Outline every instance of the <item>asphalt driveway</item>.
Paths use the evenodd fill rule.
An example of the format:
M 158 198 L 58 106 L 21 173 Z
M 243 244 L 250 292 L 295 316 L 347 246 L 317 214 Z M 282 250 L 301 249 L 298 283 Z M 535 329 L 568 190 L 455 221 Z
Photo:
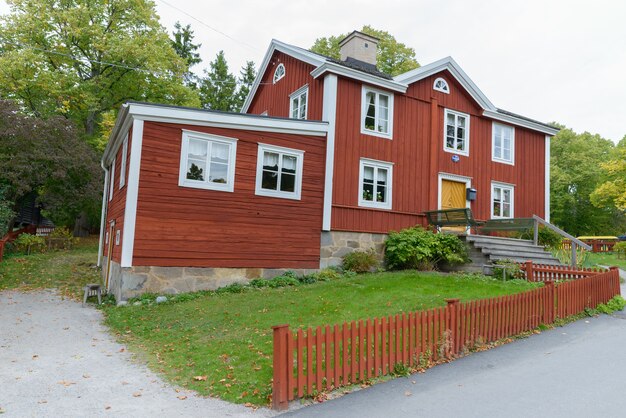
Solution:
M 273 415 L 272 411 L 261 409 L 256 411 L 216 399 L 199 397 L 192 392 L 177 389 L 165 383 L 142 364 L 135 362 L 124 346 L 118 344 L 101 323 L 103 314 L 92 307 L 82 308 L 80 303 L 62 299 L 52 291 L 27 293 L 9 292 L 0 293 L 0 415 L 10 417 L 85 417 L 89 416 L 128 417 L 162 416 L 171 417 L 261 417 Z

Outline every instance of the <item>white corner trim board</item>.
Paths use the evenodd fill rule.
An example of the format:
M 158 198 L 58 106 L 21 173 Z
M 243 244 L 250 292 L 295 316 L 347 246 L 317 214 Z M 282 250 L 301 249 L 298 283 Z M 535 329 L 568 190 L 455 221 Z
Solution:
M 129 168 L 128 173 L 126 193 L 126 206 L 124 214 L 123 234 L 121 258 L 121 267 L 131 267 L 132 263 L 134 244 L 138 197 L 139 179 L 144 122 L 141 120 L 135 120 L 133 124 Z
M 322 114 L 322 120 L 328 122 L 328 128 L 326 148 L 326 156 L 325 179 L 324 190 L 323 213 L 323 220 L 322 231 L 330 231 L 331 226 L 333 183 L 334 163 L 335 137 L 338 77 L 333 74 L 327 74 L 324 78 L 323 107 Z

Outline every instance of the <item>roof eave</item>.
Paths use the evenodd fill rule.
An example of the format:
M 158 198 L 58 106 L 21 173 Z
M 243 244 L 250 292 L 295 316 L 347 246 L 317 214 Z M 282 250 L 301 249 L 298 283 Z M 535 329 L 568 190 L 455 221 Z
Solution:
M 311 76 L 316 79 L 328 72 L 354 79 L 373 85 L 397 92 L 405 93 L 409 85 L 392 80 L 388 80 L 365 73 L 361 71 L 355 70 L 330 62 L 326 62 L 311 72 Z
M 485 110 L 483 112 L 483 116 L 496 120 L 509 123 L 518 126 L 544 133 L 544 134 L 552 136 L 557 134 L 560 130 L 557 128 L 552 128 L 544 125 L 540 123 L 531 121 L 495 111 Z

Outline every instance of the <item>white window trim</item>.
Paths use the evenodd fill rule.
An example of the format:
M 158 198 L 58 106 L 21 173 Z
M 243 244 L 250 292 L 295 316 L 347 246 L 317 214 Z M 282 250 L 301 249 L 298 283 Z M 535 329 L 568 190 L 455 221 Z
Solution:
M 376 89 L 363 85 L 362 90 L 360 124 L 361 134 L 362 134 L 380 137 L 388 139 L 392 139 L 393 135 L 394 104 L 394 94 L 395 93 Z M 365 117 L 367 109 L 366 93 L 371 92 L 375 93 L 377 98 L 376 103 L 378 103 L 378 94 L 386 95 L 389 99 L 388 116 L 389 114 L 388 129 L 388 133 L 384 133 L 373 130 L 365 129 Z M 376 107 L 376 121 L 378 117 L 378 110 Z
M 122 151 L 122 155 L 120 175 L 119 185 L 119 189 L 121 189 L 125 186 L 126 182 L 126 169 L 127 161 L 128 143 L 128 139 L 129 137 L 127 133 L 123 142 Z
M 515 185 L 507 183 L 491 181 L 491 185 L 490 208 L 491 219 L 510 219 L 515 217 Z M 509 189 L 511 192 L 511 212 L 509 217 L 502 216 L 494 216 L 494 189 L 497 187 L 503 189 Z
M 362 207 L 391 210 L 392 209 L 393 173 L 393 163 L 389 162 L 364 158 L 361 157 L 359 167 L 359 176 L 358 199 L 358 205 Z M 387 198 L 387 202 L 382 202 L 368 201 L 363 199 L 363 174 L 365 166 L 387 169 L 388 171 Z
M 304 151 L 295 149 L 276 146 L 267 144 L 259 143 L 258 148 L 255 194 L 261 196 L 281 198 L 296 200 L 301 200 L 301 195 L 303 172 L 303 167 Z M 288 192 L 277 190 L 270 190 L 262 188 L 263 156 L 265 151 L 270 152 L 274 152 L 283 155 L 295 156 L 297 160 L 296 165 L 296 169 L 295 188 L 294 192 Z
M 274 72 L 273 79 L 273 84 L 277 83 L 280 80 L 286 75 L 286 69 L 284 65 L 285 64 L 280 63 L 276 68 Z M 277 77 L 278 70 L 280 69 L 281 68 L 283 69 L 283 73 Z
M 110 172 L 109 197 L 108 201 L 112 201 L 113 197 L 114 189 L 115 167 L 116 163 L 116 158 L 114 158 L 112 162 Z
M 289 114 L 291 119 L 307 120 L 308 116 L 308 99 L 309 95 L 308 90 L 308 84 L 293 92 L 290 96 L 289 107 Z M 306 93 L 305 100 L 305 111 L 304 118 L 294 117 L 293 114 L 293 102 L 297 99 L 299 100 L 303 93 Z M 301 103 L 299 103 L 298 110 L 299 110 Z
M 515 166 L 515 127 L 499 123 L 493 122 L 492 125 L 492 161 L 505 164 L 511 165 Z M 495 151 L 496 125 L 504 128 L 508 128 L 512 130 L 511 139 L 511 159 L 509 160 L 495 156 Z
M 438 77 L 433 83 L 433 88 L 434 90 L 439 91 L 446 94 L 450 94 L 450 90 L 449 85 L 447 81 L 441 77 Z M 444 88 L 438 87 L 437 88 L 437 84 L 440 80 L 441 81 L 443 82 L 445 86 Z
M 450 153 L 457 154 L 465 156 L 469 156 L 470 142 L 470 115 L 465 113 L 448 109 L 444 109 L 443 132 L 443 150 Z M 466 118 L 466 125 L 465 129 L 466 133 L 465 144 L 465 150 L 461 151 L 456 149 L 447 147 L 447 120 L 449 113 L 458 116 L 462 116 Z
M 234 184 L 236 157 L 237 139 L 233 138 L 186 130 L 182 130 L 182 142 L 180 159 L 179 180 L 178 186 L 185 187 L 212 190 L 230 192 L 234 192 Z M 189 141 L 191 139 L 195 139 L 220 143 L 225 144 L 230 146 L 228 171 L 226 184 L 195 180 L 186 179 L 187 171 L 187 164 Z

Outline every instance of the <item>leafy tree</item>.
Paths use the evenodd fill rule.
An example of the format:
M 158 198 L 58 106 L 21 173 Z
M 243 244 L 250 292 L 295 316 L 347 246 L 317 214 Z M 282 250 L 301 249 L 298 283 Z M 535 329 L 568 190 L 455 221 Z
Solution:
M 15 215 L 13 208 L 14 204 L 5 198 L 7 186 L 0 184 L 0 238 L 7 234 L 9 225 L 12 221 Z
M 613 155 L 610 160 L 601 164 L 602 169 L 606 171 L 606 180 L 597 187 L 595 191 L 591 194 L 591 200 L 593 204 L 599 207 L 614 206 L 619 210 L 626 213 L 626 135 L 620 142 L 615 149 Z
M 0 187 L 4 194 L 0 201 L 9 202 L 11 209 L 15 209 L 18 201 L 31 192 L 37 192 L 39 201 L 44 207 L 46 216 L 59 225 L 71 225 L 79 214 L 84 212 L 91 215 L 93 222 L 99 218 L 99 203 L 102 190 L 101 181 L 102 175 L 96 151 L 80 137 L 79 132 L 71 121 L 59 116 L 44 119 L 20 113 L 18 108 L 14 103 L 0 99 L 0 179 Z
M 202 62 L 200 55 L 197 51 L 201 46 L 201 44 L 193 44 L 194 33 L 189 24 L 183 27 L 180 22 L 176 22 L 174 26 L 175 30 L 173 33 L 172 46 L 173 48 L 180 57 L 184 59 L 187 64 L 187 69 L 184 74 L 185 84 L 195 89 L 197 81 L 197 77 L 190 70 L 193 66 Z
M 605 172 L 600 164 L 612 155 L 614 145 L 611 141 L 587 132 L 578 134 L 570 129 L 562 129 L 553 139 L 551 143 L 551 221 L 574 235 L 605 235 L 616 230 L 616 223 L 618 219 L 615 208 L 610 206 L 598 207 L 592 204 L 590 196 L 595 189 L 604 181 Z
M 60 114 L 82 125 L 87 136 L 97 137 L 102 113 L 119 107 L 121 103 L 132 99 L 177 104 L 198 105 L 197 95 L 183 84 L 183 76 L 189 65 L 172 49 L 167 33 L 160 24 L 151 0 L 6 0 L 12 10 L 0 20 L 0 97 L 14 99 L 25 109 L 37 116 Z
M 366 24 L 360 31 L 364 33 L 379 39 L 377 55 L 377 67 L 383 72 L 395 76 L 419 67 L 420 66 L 415 57 L 415 50 L 396 40 L 394 36 L 387 32 L 382 30 L 378 30 Z M 340 53 L 339 42 L 349 34 L 342 34 L 337 36 L 322 37 L 315 40 L 314 44 L 310 49 L 314 52 L 331 57 L 336 59 L 340 59 Z
M 240 111 L 250 91 L 255 79 L 256 74 L 255 65 L 253 61 L 247 61 L 245 66 L 241 68 L 239 79 L 238 78 L 239 88 L 237 94 L 237 105 L 236 109 Z
M 237 110 L 237 82 L 235 76 L 230 73 L 223 51 L 220 51 L 216 56 L 215 60 L 210 63 L 210 70 L 205 70 L 205 75 L 200 81 L 199 91 L 202 107 L 208 109 L 226 111 L 233 111 Z

